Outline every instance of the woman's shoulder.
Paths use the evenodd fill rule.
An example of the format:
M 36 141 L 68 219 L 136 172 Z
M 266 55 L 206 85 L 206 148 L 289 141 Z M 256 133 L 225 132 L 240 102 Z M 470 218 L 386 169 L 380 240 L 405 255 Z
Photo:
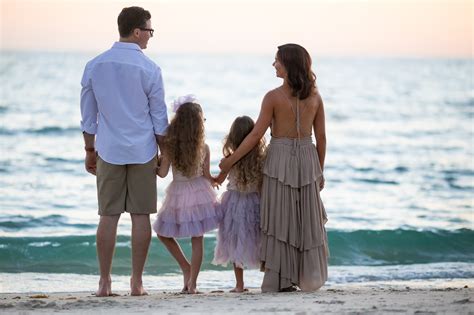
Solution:
M 262 103 L 262 105 L 271 106 L 273 107 L 274 104 L 277 104 L 282 102 L 282 96 L 283 96 L 280 91 L 279 93 L 278 87 L 267 92 L 264 97 Z
M 322 103 L 322 99 L 318 89 L 316 87 L 312 92 L 306 99 L 309 103 L 313 104 L 317 107 Z
M 269 91 L 265 94 L 264 99 L 273 100 L 277 99 L 281 97 L 281 92 L 279 92 L 279 89 L 280 87 L 273 89 Z
M 318 88 L 316 86 L 313 91 L 312 96 L 319 100 L 321 99 L 321 96 Z

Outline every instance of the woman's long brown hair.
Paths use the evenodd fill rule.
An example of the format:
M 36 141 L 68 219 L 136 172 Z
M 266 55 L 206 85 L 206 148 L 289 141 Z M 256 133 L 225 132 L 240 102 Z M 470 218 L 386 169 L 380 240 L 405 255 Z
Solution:
M 311 57 L 305 48 L 296 44 L 286 44 L 278 47 L 277 56 L 278 60 L 283 64 L 287 72 L 288 79 L 288 83 L 292 90 L 292 95 L 297 97 L 302 101 L 312 94 L 315 89 L 315 85 L 316 77 L 314 73 L 311 69 L 312 62 Z

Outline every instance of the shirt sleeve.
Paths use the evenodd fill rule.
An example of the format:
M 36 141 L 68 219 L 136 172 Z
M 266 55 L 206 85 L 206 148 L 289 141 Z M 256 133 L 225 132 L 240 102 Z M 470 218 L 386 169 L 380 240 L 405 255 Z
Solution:
M 98 121 L 97 117 L 98 113 L 98 108 L 96 99 L 91 84 L 90 73 L 87 66 L 86 66 L 81 83 L 82 88 L 81 93 L 80 101 L 81 117 L 81 130 L 89 134 L 96 134 Z
M 165 135 L 168 124 L 167 108 L 164 99 L 164 92 L 163 81 L 161 71 L 159 67 L 157 67 L 155 72 L 151 79 L 151 86 L 150 91 L 148 97 L 149 101 L 150 113 L 154 129 L 154 133 L 157 135 Z

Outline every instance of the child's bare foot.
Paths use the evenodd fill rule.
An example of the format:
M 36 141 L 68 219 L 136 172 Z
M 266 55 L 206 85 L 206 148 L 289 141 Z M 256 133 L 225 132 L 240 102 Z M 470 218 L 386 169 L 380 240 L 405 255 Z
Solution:
M 248 289 L 247 288 L 239 287 L 235 287 L 235 288 L 229 291 L 229 292 L 233 293 L 237 293 L 248 292 Z
M 134 279 L 132 277 L 130 281 L 131 292 L 131 296 L 137 296 L 148 295 L 148 294 L 143 287 L 142 282 L 143 281 L 134 281 Z
M 190 278 L 190 273 L 191 271 L 189 267 L 188 269 L 184 270 L 183 271 L 183 284 L 184 282 L 183 288 L 181 292 L 182 293 L 188 293 L 188 285 Z
M 97 297 L 103 297 L 110 296 L 112 295 L 111 288 L 111 278 L 109 277 L 110 278 L 106 279 L 101 278 L 99 282 L 99 287 L 95 295 Z
M 198 288 L 188 288 L 187 294 L 200 294 L 201 292 L 196 289 Z
M 188 285 L 188 289 L 187 293 L 190 294 L 198 294 L 200 293 L 197 289 L 196 283 L 193 283 L 189 282 Z

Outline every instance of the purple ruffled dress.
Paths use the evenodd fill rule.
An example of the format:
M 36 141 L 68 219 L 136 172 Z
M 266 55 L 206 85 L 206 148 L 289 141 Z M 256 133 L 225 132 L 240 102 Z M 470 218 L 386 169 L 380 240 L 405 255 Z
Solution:
M 223 216 L 218 227 L 217 243 L 212 264 L 227 266 L 228 263 L 232 263 L 241 268 L 258 268 L 260 264 L 260 205 L 260 196 L 256 186 L 250 187 L 244 191 L 240 191 L 237 186 L 234 174 L 232 170 L 229 174 L 227 191 L 223 193 L 218 208 L 219 213 Z
M 153 229 L 158 235 L 175 238 L 194 237 L 200 236 L 218 227 L 219 218 L 216 207 L 217 205 L 217 199 L 216 194 L 209 180 L 202 176 L 202 170 L 200 170 L 196 176 L 189 178 L 183 175 L 172 166 L 173 179 L 166 190 L 166 196 L 161 208 L 158 212 L 157 217 L 153 225 Z

